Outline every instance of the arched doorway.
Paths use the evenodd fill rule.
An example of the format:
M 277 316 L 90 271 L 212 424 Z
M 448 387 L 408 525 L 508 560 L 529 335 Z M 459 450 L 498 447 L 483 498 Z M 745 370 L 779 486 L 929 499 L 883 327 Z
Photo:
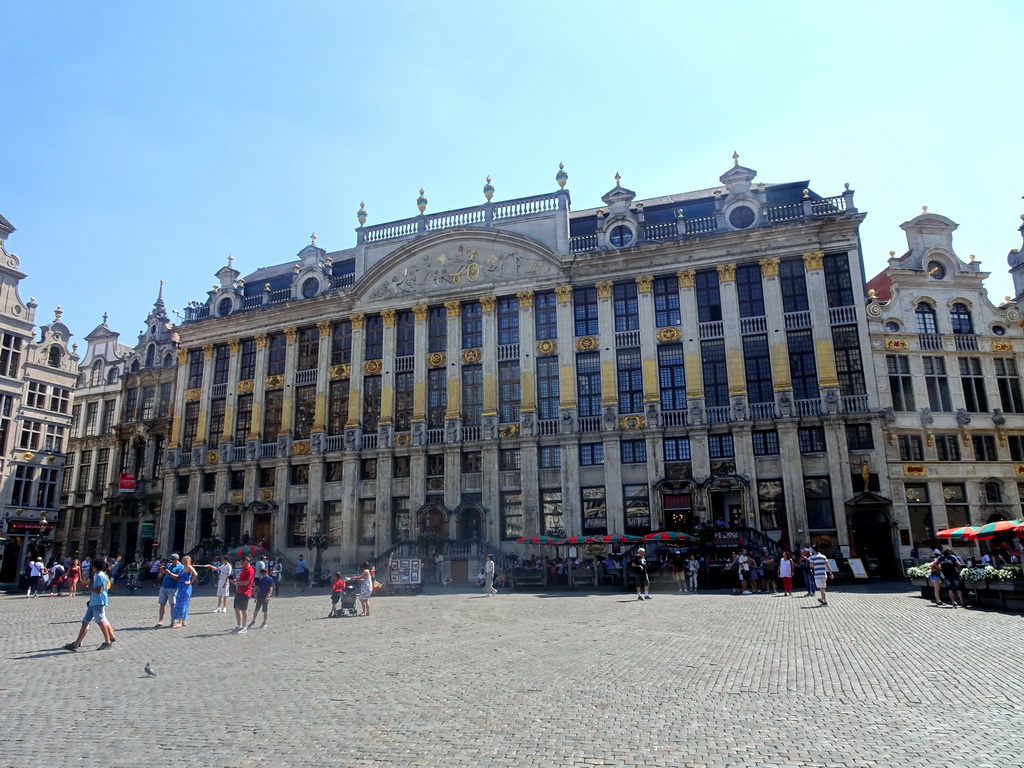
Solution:
M 847 502 L 851 551 L 851 556 L 860 557 L 869 571 L 879 575 L 896 576 L 900 574 L 894 544 L 894 528 L 889 513 L 890 505 L 889 500 L 870 492 L 863 492 Z
M 474 506 L 470 506 L 460 510 L 458 516 L 458 538 L 469 540 L 483 538 L 483 515 L 479 508 Z
M 432 533 L 436 537 L 437 541 L 443 541 L 449 538 L 447 531 L 447 514 L 444 509 L 436 505 L 429 505 L 421 509 L 419 517 L 420 533 Z

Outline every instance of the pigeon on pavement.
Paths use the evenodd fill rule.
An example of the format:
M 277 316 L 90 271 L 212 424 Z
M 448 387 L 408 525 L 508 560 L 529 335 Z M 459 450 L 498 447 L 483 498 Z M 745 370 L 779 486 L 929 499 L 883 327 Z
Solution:
M 145 666 L 144 670 L 147 676 L 155 677 L 156 673 L 151 666 L 151 662 L 147 662 L 146 666 Z

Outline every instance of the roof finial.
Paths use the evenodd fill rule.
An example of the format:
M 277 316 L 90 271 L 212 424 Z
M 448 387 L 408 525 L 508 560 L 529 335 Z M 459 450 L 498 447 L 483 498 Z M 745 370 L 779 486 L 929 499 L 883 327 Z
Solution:
M 923 205 L 922 207 L 922 211 L 923 213 L 927 213 L 928 211 L 928 207 L 927 205 Z
M 734 151 L 732 157 L 734 161 L 734 167 L 738 167 L 738 164 L 739 156 L 737 151 Z
M 428 202 L 427 198 L 425 196 L 425 190 L 421 187 L 419 191 L 419 196 L 416 202 L 417 207 L 421 214 L 423 214 L 427 206 Z
M 234 259 L 233 254 L 229 254 L 227 258 L 227 264 L 229 268 L 232 267 L 233 261 Z
M 357 212 L 357 219 L 360 225 L 360 226 L 364 225 L 367 219 L 367 212 L 365 209 L 365 202 L 361 201 L 359 210 Z
M 102 320 L 104 325 L 106 325 L 108 319 L 108 315 L 105 311 L 102 316 Z
M 315 232 L 314 232 L 310 235 L 311 241 L 311 245 L 315 247 L 317 241 L 317 237 Z
M 486 176 L 485 184 L 483 188 L 483 193 L 487 202 L 491 201 L 493 197 L 495 189 L 492 183 L 492 179 L 490 175 Z
M 621 176 L 617 171 L 614 177 L 614 178 L 616 182 L 616 187 L 620 187 Z
M 59 322 L 63 313 L 63 310 L 59 304 L 54 311 L 55 317 L 53 322 Z
M 555 178 L 560 188 L 564 188 L 568 179 L 568 174 L 564 170 L 564 163 L 560 161 L 559 166 L 559 170 L 556 174 Z

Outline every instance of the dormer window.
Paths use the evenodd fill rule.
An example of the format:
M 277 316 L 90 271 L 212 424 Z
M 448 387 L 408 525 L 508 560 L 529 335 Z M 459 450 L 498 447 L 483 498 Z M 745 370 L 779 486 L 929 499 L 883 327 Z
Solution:
M 934 261 L 928 262 L 927 271 L 930 277 L 937 280 L 943 279 L 947 274 L 947 269 L 941 262 L 932 260 Z
M 220 300 L 217 308 L 218 316 L 223 317 L 230 315 L 233 308 L 233 303 L 231 297 L 225 297 Z
M 48 364 L 50 367 L 59 368 L 61 364 L 62 352 L 61 348 L 57 345 L 52 345 L 49 350 L 48 360 Z
M 319 281 L 315 277 L 310 277 L 304 281 L 301 288 L 302 296 L 305 298 L 313 298 L 319 293 L 320 287 Z
M 609 240 L 613 247 L 618 248 L 630 246 L 633 242 L 634 238 L 634 234 L 631 228 L 625 225 L 618 225 L 612 229 L 609 236 Z
M 728 217 L 730 225 L 736 229 L 746 229 L 753 225 L 756 217 L 754 211 L 751 207 L 745 205 L 741 205 L 732 209 L 729 213 Z

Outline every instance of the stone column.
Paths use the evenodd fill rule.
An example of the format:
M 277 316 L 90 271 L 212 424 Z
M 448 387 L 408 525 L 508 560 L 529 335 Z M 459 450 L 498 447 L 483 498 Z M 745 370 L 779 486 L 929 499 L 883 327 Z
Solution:
M 777 425 L 780 453 L 780 457 L 792 457 L 792 460 L 780 460 L 782 472 L 790 540 L 794 547 L 799 543 L 805 546 L 810 543 L 803 483 L 803 469 L 798 437 L 798 424 L 793 421 L 780 421 Z
M 536 344 L 535 321 L 533 311 L 535 293 L 531 290 L 516 292 L 519 307 L 520 371 L 521 395 L 520 408 L 522 429 L 521 434 L 525 436 L 534 434 L 533 429 L 537 407 L 536 402 Z
M 282 420 L 279 435 L 288 436 L 292 435 L 294 420 L 294 402 L 295 374 L 297 366 L 298 349 L 297 344 L 298 328 L 290 327 L 284 330 L 287 342 L 285 365 L 282 410 Z M 278 436 L 270 436 L 275 441 Z
M 412 429 L 414 435 L 422 431 L 424 444 L 425 442 L 426 428 L 425 424 L 428 404 L 427 379 L 427 361 L 429 345 L 429 329 L 427 324 L 429 309 L 427 304 L 412 306 L 415 322 L 414 353 L 415 357 Z
M 460 330 L 461 302 L 453 300 L 445 302 L 448 320 L 447 334 L 448 342 L 447 361 L 448 365 L 447 392 L 448 397 L 447 410 L 445 414 L 446 421 L 457 420 L 461 418 L 461 335 Z M 450 442 L 460 441 L 461 435 L 452 440 L 450 433 L 445 441 Z M 448 426 L 449 434 L 452 426 L 449 422 Z M 459 429 L 456 423 L 455 430 Z
M 222 443 L 231 443 L 233 440 L 237 401 L 238 394 L 237 389 L 239 381 L 239 357 L 241 342 L 238 338 L 229 340 L 228 344 L 231 357 L 228 369 L 228 376 L 226 384 L 225 407 L 224 425 L 218 440 Z M 228 456 L 228 461 L 234 460 L 232 456 Z
M 207 446 L 207 436 L 212 374 L 213 368 L 214 346 L 206 343 L 203 347 L 203 369 L 197 430 L 195 441 L 196 446 Z M 215 440 L 219 436 L 210 436 Z
M 726 310 L 723 314 L 723 332 L 725 342 L 729 398 L 744 398 L 746 391 L 745 373 L 738 304 L 738 298 L 735 280 L 735 264 L 722 264 L 717 267 L 722 307 Z
M 609 281 L 600 281 L 596 283 L 598 299 L 598 320 L 599 326 L 598 345 L 601 365 L 602 407 L 602 429 L 617 429 L 618 399 L 615 333 L 612 299 L 613 283 Z
M 248 437 L 251 440 L 260 440 L 265 442 L 269 438 L 276 441 L 277 436 L 262 436 L 263 410 L 263 405 L 266 389 L 267 351 L 267 334 L 260 333 L 255 335 L 256 349 L 256 354 L 253 393 L 253 405 L 250 430 Z
M 657 345 L 657 330 L 653 291 L 653 275 L 644 275 L 635 278 L 637 286 L 643 385 L 643 399 L 646 406 L 645 410 L 649 410 L 649 404 L 655 404 L 656 409 L 660 401 L 660 390 L 658 372 Z
M 812 335 L 815 345 L 815 354 L 819 387 L 822 389 L 838 387 L 838 381 L 827 300 L 823 267 L 824 252 L 820 251 L 803 253 L 808 300 L 812 321 L 811 325 Z
M 682 335 L 687 398 L 689 406 L 689 423 L 698 424 L 703 423 L 703 381 L 700 351 L 699 332 L 697 320 L 698 314 L 695 292 L 695 270 L 684 270 L 677 273 L 680 289 L 680 309 L 682 325 Z
M 361 392 L 365 348 L 363 331 L 365 317 L 361 312 L 350 316 L 352 335 L 348 420 L 346 424 L 346 428 L 357 428 L 361 426 L 362 399 Z

